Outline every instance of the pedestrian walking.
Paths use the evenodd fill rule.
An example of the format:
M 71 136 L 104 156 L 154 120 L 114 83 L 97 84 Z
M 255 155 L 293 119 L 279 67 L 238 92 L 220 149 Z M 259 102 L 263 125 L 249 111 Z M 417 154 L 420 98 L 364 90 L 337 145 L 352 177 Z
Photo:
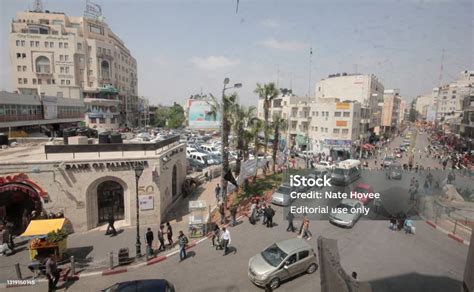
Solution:
M 145 237 L 147 245 L 147 252 L 149 256 L 152 256 L 153 254 L 153 245 L 154 235 L 151 229 L 152 228 L 147 228 L 147 233 L 146 231 Z
M 226 227 L 223 227 L 222 230 L 221 239 L 223 243 L 224 247 L 224 255 L 227 255 L 228 251 L 228 247 L 231 241 L 231 239 L 229 230 L 226 229 Z
M 216 200 L 219 201 L 220 191 L 221 193 L 221 188 L 219 184 L 218 183 L 215 189 L 215 192 Z
M 225 223 L 225 206 L 223 202 L 221 202 L 221 204 L 219 206 L 220 219 L 220 223 L 223 224 Z
M 47 258 L 45 264 L 46 274 L 48 281 L 48 291 L 52 291 L 56 290 L 57 286 L 56 288 L 58 282 L 60 278 L 60 272 L 57 266 L 57 263 L 54 254 L 50 254 Z
M 166 222 L 166 224 L 167 230 L 166 230 L 168 242 L 170 247 L 172 247 L 173 243 L 173 231 L 170 223 L 168 222 Z
M 389 225 L 390 231 L 391 229 L 393 233 L 395 231 L 398 230 L 397 225 L 397 220 L 392 214 L 390 221 L 390 227 Z
M 267 207 L 265 202 L 263 202 L 261 209 L 261 213 L 263 216 L 262 225 L 266 225 L 267 224 L 268 216 L 267 211 Z
M 12 222 L 7 222 L 5 226 L 5 232 L 4 237 L 6 241 L 8 248 L 13 251 L 14 249 L 14 243 L 13 239 L 14 229 L 14 223 Z
M 266 227 L 272 228 L 273 226 L 273 217 L 275 214 L 275 212 L 271 206 L 270 204 L 268 207 L 266 207 L 265 211 L 267 219 L 266 222 Z
M 237 225 L 237 221 L 236 218 L 238 210 L 238 206 L 239 205 L 235 204 L 231 207 L 230 214 L 231 212 L 231 220 L 232 218 L 231 225 L 232 227 L 236 225 Z
M 187 257 L 186 252 L 186 248 L 189 242 L 188 238 L 184 235 L 183 231 L 179 231 L 178 241 L 179 243 L 179 248 L 180 262 L 184 260 Z
M 256 217 L 257 209 L 257 205 L 255 200 L 253 200 L 251 205 L 249 213 L 250 213 L 249 220 L 249 221 L 253 226 L 256 222 Z
M 212 232 L 212 246 L 216 246 L 216 239 L 218 244 L 219 243 L 220 233 L 220 229 L 218 225 L 216 224 L 214 224 Z
M 108 220 L 108 224 L 107 229 L 105 235 L 110 235 L 112 233 L 113 236 L 117 235 L 117 232 L 114 226 L 115 219 L 113 213 L 109 213 Z
M 301 237 L 306 239 L 309 240 L 311 239 L 312 235 L 311 231 L 309 229 L 309 219 L 305 219 L 303 222 L 302 231 Z
M 166 248 L 165 244 L 164 231 L 164 226 L 162 225 L 161 224 L 157 233 L 157 237 L 160 243 L 160 245 L 158 249 L 158 251 L 165 250 Z
M 287 218 L 286 218 L 288 221 L 288 226 L 286 230 L 287 231 L 295 232 L 295 228 L 293 222 L 295 216 L 294 215 L 290 210 L 287 215 Z

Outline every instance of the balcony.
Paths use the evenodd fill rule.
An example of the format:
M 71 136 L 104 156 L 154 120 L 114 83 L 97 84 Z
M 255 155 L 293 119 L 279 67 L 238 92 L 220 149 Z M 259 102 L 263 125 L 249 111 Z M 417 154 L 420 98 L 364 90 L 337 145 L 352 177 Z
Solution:
M 89 104 L 101 106 L 115 106 L 121 103 L 120 102 L 119 100 L 112 99 L 94 98 L 86 97 L 88 98 L 84 98 L 84 102 L 85 104 Z
M 19 114 L 21 115 L 0 115 L 0 122 L 13 122 L 18 121 L 37 120 L 42 120 L 43 118 L 42 114 L 31 114 L 25 115 Z

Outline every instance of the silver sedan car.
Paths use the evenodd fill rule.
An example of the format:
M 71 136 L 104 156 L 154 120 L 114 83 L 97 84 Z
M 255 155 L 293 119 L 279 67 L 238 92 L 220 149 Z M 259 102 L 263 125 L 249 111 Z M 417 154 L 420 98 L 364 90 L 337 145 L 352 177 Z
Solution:
M 290 194 L 292 190 L 291 186 L 288 184 L 283 184 L 272 194 L 271 201 L 273 204 L 283 206 L 287 206 L 291 204 L 292 200 L 290 196 Z
M 300 238 L 291 238 L 273 244 L 260 253 L 254 256 L 249 260 L 248 273 L 249 279 L 258 286 L 264 287 L 269 286 L 273 289 L 278 288 L 282 281 L 286 280 L 300 274 L 305 273 L 312 274 L 318 269 L 316 254 L 311 246 L 304 240 Z
M 354 208 L 362 208 L 362 204 L 359 200 L 351 199 L 343 199 L 335 208 L 341 209 L 345 208 L 348 212 L 330 212 L 328 216 L 330 222 L 336 225 L 349 228 L 353 227 L 358 220 L 361 216 L 361 212 L 353 212 Z

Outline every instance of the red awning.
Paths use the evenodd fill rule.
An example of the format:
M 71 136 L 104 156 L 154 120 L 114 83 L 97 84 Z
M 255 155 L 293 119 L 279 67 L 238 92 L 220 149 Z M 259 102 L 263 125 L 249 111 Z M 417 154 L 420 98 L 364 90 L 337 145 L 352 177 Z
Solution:
M 376 147 L 371 144 L 367 144 L 369 143 L 365 144 L 362 146 L 363 148 L 369 150 L 374 148 Z

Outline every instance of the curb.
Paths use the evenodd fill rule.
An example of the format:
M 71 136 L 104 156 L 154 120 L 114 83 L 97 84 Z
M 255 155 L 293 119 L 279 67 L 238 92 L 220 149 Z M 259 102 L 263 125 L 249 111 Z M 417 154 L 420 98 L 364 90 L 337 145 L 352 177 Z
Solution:
M 76 281 L 81 278 L 93 276 L 107 276 L 119 274 L 124 273 L 161 262 L 179 253 L 179 249 L 176 249 L 165 255 L 161 255 L 150 259 L 144 262 L 118 269 L 105 269 L 105 270 L 86 273 L 77 273 L 74 275 L 60 277 L 60 281 Z M 212 237 L 212 233 L 208 233 L 201 238 L 192 242 L 187 245 L 186 250 L 190 249 L 196 246 L 202 242 Z M 8 285 L 5 283 L 0 283 L 0 288 L 12 288 L 23 287 L 23 285 Z M 49 280 L 42 278 L 44 279 L 35 279 L 34 281 L 38 283 L 46 282 Z M 226 223 L 228 224 L 218 225 L 221 227 L 226 227 L 230 225 L 230 223 Z M 238 217 L 237 216 L 236 220 L 242 219 L 246 215 L 242 215 Z
M 447 235 L 450 238 L 456 241 L 461 244 L 468 246 L 470 245 L 470 242 L 452 233 L 437 225 L 433 222 L 430 220 L 425 220 L 426 223 L 435 229 L 436 229 Z

